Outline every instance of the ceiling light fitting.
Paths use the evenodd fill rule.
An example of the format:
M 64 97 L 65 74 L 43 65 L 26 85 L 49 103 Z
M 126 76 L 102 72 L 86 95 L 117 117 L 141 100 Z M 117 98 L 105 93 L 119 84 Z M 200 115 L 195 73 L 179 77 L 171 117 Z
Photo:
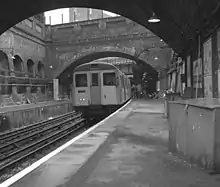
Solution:
M 154 12 L 153 13 L 152 18 L 151 16 L 148 20 L 149 23 L 156 23 L 160 22 L 160 19 L 157 17 L 156 16 Z

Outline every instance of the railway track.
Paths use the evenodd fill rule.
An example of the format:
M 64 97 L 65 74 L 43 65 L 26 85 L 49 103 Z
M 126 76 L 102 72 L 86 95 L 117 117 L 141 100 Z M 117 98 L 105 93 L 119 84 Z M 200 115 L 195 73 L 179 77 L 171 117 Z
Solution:
M 21 129 L 5 133 L 0 135 L 0 174 L 4 173 L 7 169 L 12 168 L 17 164 L 21 162 L 27 158 L 50 146 L 69 135 L 73 134 L 84 127 L 86 120 L 82 118 L 80 113 L 72 112 L 67 114 L 60 116 L 50 120 L 40 122 L 26 127 Z
M 31 125 L 26 126 L 17 130 L 13 130 L 8 132 L 2 133 L 0 135 L 0 145 L 12 140 L 33 132 L 34 131 L 38 129 L 42 129 L 46 128 L 46 127 L 61 121 L 65 119 L 70 118 L 76 114 L 75 110 L 74 112 L 67 113 L 63 115 L 58 116 L 54 118 L 35 123 Z

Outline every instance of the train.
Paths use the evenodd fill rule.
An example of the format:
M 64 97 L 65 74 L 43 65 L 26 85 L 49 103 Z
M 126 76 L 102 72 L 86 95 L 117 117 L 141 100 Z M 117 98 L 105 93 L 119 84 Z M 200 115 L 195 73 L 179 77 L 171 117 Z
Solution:
M 73 74 L 72 94 L 72 98 L 74 110 L 81 112 L 85 118 L 96 117 L 110 114 L 117 109 L 130 100 L 132 96 L 131 89 L 131 83 L 129 78 L 115 66 L 111 64 L 104 62 L 92 62 L 80 65 L 75 68 Z

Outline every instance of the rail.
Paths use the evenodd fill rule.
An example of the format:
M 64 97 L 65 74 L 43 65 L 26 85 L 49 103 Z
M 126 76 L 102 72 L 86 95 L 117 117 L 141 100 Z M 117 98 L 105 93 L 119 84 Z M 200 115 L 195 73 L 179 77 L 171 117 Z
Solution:
M 29 126 L 27 126 L 21 129 L 8 132 L 0 134 L 0 172 L 1 174 L 6 170 L 14 166 L 30 156 L 35 154 L 65 137 L 71 134 L 76 132 L 83 127 L 85 123 L 85 119 L 81 118 L 81 113 L 71 112 L 66 114 L 65 114 L 52 119 L 39 122 Z
M 44 120 L 40 122 L 35 123 L 31 125 L 26 126 L 17 130 L 7 131 L 9 132 L 0 133 L 0 144 L 4 143 L 1 141 L 7 140 L 5 139 L 12 138 L 14 136 L 16 136 L 20 134 L 22 134 L 26 132 L 29 133 L 37 128 L 42 127 L 51 123 L 57 122 L 61 120 L 63 120 L 63 119 L 75 114 L 77 112 L 72 112 L 62 115 L 56 117 L 48 120 Z M 0 148 L 1 150 L 1 146 Z

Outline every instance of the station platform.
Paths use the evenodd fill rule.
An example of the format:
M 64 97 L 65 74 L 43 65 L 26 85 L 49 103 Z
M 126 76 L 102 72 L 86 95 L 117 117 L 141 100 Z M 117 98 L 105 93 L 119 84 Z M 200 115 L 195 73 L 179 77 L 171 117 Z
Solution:
M 5 187 L 10 185 L 13 187 L 105 187 L 197 187 L 220 187 L 220 175 L 210 175 L 203 170 L 194 165 L 191 165 L 174 156 L 168 152 L 168 125 L 166 120 L 163 116 L 164 106 L 161 101 L 137 100 L 133 100 L 126 106 L 104 121 L 97 125 L 94 129 L 75 141 L 70 143 L 65 149 L 58 151 L 53 157 L 44 160 L 42 164 L 34 169 L 29 168 L 29 171 L 21 179 L 22 173 L 18 174 L 0 185 Z

